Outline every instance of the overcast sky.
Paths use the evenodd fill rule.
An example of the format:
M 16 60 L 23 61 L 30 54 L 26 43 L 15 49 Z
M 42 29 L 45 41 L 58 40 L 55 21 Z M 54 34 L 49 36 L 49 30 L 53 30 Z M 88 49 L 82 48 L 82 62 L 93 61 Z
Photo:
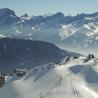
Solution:
M 15 11 L 18 16 L 19 14 L 19 16 L 25 13 L 28 13 L 30 15 L 37 15 L 42 14 L 40 15 L 47 14 L 52 14 L 58 12 L 62 12 L 66 15 L 74 15 L 78 13 L 89 13 L 98 12 L 98 0 L 0 0 L 0 8 L 9 8 Z

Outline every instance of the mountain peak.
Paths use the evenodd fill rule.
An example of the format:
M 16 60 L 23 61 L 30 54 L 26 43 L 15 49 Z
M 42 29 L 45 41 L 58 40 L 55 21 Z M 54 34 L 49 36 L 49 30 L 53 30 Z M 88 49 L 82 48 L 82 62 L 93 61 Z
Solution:
M 16 23 L 19 19 L 19 17 L 17 17 L 14 11 L 10 9 L 6 8 L 2 8 L 1 10 L 0 8 L 0 28 L 2 28 L 2 29 L 6 27 L 10 28 L 9 27 L 14 25 L 12 24 L 16 24 Z
M 15 12 L 12 10 L 7 8 L 3 8 L 1 9 L 0 10 L 0 16 L 7 15 L 11 15 L 16 16 Z
M 52 16 L 59 17 L 64 17 L 64 14 L 60 12 L 58 12 Z
M 25 13 L 25 14 L 20 17 L 29 17 L 27 13 Z

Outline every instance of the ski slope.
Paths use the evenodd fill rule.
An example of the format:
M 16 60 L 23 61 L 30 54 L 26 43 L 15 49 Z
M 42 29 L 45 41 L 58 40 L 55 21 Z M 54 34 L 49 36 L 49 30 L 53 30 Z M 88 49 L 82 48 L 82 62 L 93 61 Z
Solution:
M 2 96 L 2 98 L 98 98 L 98 64 L 98 60 L 95 58 L 89 61 L 84 63 L 84 61 L 85 57 L 81 57 L 77 59 L 71 59 L 70 61 L 66 62 L 62 62 L 61 64 L 57 65 L 53 65 L 50 70 L 49 68 L 48 70 L 47 65 L 42 66 L 38 67 L 35 69 L 31 69 L 27 71 L 26 75 L 20 78 L 14 75 L 13 76 L 9 76 L 6 78 L 6 82 L 4 86 L 0 88 L 0 96 Z

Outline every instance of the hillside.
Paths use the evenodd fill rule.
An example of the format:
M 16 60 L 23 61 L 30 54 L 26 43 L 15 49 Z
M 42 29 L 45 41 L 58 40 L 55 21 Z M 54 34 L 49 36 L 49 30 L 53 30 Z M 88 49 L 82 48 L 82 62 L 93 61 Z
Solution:
M 98 96 L 97 91 L 98 93 L 98 69 L 97 71 L 98 65 L 98 61 L 96 58 L 92 59 L 87 62 L 84 62 L 86 58 L 87 57 L 81 57 L 77 59 L 70 59 L 70 61 L 63 63 L 59 65 L 51 65 L 51 69 L 50 67 L 48 70 L 47 65 L 41 66 L 36 68 L 36 70 L 34 69 L 28 70 L 25 76 L 21 77 L 17 77 L 17 76 L 13 74 L 13 76 L 9 76 L 6 78 L 6 82 L 4 86 L 0 88 L 0 96 L 2 96 L 2 98 L 39 98 L 66 98 L 64 97 L 71 98 L 97 98 Z
M 54 63 L 58 63 L 64 58 L 68 56 L 70 57 L 71 56 L 75 56 L 75 55 L 77 56 L 78 54 L 73 53 L 66 51 L 63 50 L 58 48 L 58 47 L 53 44 L 46 42 L 40 41 L 36 41 L 20 39 L 7 38 L 4 38 L 0 39 L 0 72 L 4 72 L 5 73 L 13 71 L 16 68 L 33 68 L 37 66 L 44 65 L 42 64 Z

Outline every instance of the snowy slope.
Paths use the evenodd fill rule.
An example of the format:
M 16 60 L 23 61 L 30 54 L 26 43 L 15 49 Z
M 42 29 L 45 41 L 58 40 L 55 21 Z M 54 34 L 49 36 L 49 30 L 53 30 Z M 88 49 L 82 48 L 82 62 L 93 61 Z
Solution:
M 53 65 L 51 69 L 47 69 L 47 67 L 46 65 L 39 67 L 36 68 L 36 70 L 34 69 L 29 70 L 25 76 L 21 78 L 15 76 L 9 76 L 7 77 L 5 85 L 1 88 L 0 89 L 0 96 L 2 96 L 2 98 L 66 98 L 98 98 L 98 69 L 97 71 L 98 65 L 98 60 L 95 58 L 91 60 L 90 61 L 85 63 L 83 62 L 85 58 L 83 57 L 78 58 L 80 59 L 73 59 L 66 63 L 63 63 L 59 65 Z

